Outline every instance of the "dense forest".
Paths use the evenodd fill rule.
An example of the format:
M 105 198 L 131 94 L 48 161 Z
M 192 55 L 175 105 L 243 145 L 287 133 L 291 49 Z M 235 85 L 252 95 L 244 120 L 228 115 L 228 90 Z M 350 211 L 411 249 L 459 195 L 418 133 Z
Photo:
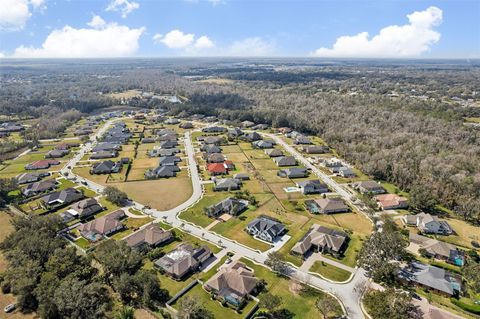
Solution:
M 275 126 L 289 126 L 302 131 L 319 135 L 349 161 L 377 179 L 390 181 L 411 193 L 415 207 L 432 211 L 440 204 L 454 211 L 470 222 L 480 223 L 480 132 L 476 128 L 463 125 L 463 117 L 480 117 L 480 107 L 463 107 L 451 99 L 478 100 L 480 92 L 480 66 L 479 62 L 438 61 L 384 62 L 364 61 L 342 61 L 323 63 L 314 60 L 298 61 L 293 60 L 231 61 L 185 59 L 181 60 L 147 60 L 71 62 L 67 64 L 59 62 L 34 67 L 26 62 L 1 65 L 3 85 L 0 89 L 0 114 L 26 114 L 41 117 L 52 107 L 58 112 L 68 112 L 62 124 L 79 115 L 68 110 L 74 109 L 86 113 L 119 103 L 107 93 L 136 89 L 162 94 L 173 93 L 189 98 L 188 103 L 170 105 L 160 101 L 140 101 L 135 106 L 153 108 L 168 107 L 172 114 L 186 114 L 202 113 L 232 120 L 250 120 Z M 45 127 L 42 131 L 50 131 L 49 125 L 57 125 L 54 131 L 61 130 L 61 125 L 43 120 Z M 211 78 L 223 80 L 215 83 Z

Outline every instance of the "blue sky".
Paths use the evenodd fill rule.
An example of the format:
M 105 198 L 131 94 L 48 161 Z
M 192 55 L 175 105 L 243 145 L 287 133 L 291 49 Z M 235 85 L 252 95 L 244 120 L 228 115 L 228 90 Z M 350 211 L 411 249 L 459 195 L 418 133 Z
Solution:
M 104 57 L 127 56 L 305 56 L 332 57 L 375 57 L 480 58 L 480 1 L 392 1 L 295 1 L 185 0 L 170 1 L 154 0 L 144 1 L 140 0 L 0 0 L 0 51 L 3 56 L 32 57 Z

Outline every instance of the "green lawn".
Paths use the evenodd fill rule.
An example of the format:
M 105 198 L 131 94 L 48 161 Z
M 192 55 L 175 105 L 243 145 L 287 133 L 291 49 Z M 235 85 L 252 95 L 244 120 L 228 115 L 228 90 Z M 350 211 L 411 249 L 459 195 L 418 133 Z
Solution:
M 81 237 L 73 242 L 75 243 L 75 244 L 84 249 L 88 249 L 90 246 L 90 242 L 86 239 L 82 237 Z
M 184 212 L 181 213 L 179 217 L 185 220 L 193 223 L 204 228 L 214 221 L 214 219 L 208 217 L 204 212 L 204 208 L 217 203 L 229 196 L 229 194 L 225 192 L 213 193 L 208 193 L 193 207 Z
M 334 260 L 351 267 L 355 267 L 356 263 L 356 259 L 359 252 L 362 246 L 363 242 L 363 237 L 356 234 L 352 234 L 354 235 L 351 235 L 350 240 L 348 244 L 348 247 L 345 252 L 343 257 L 337 258 L 327 254 L 323 255 L 327 258 Z
M 312 267 L 310 268 L 310 272 L 314 272 L 319 274 L 324 277 L 334 281 L 342 282 L 347 280 L 351 277 L 351 273 L 347 271 L 329 264 L 322 261 L 316 261 Z
M 88 188 L 84 186 L 79 187 L 77 189 L 83 192 L 83 194 L 87 197 L 93 197 L 97 196 L 97 193 L 95 191 L 91 190 Z
M 58 179 L 57 182 L 61 184 L 59 185 L 58 189 L 60 190 L 64 190 L 63 189 L 75 187 L 77 185 L 72 181 L 68 180 L 64 178 L 60 178 L 62 179 Z

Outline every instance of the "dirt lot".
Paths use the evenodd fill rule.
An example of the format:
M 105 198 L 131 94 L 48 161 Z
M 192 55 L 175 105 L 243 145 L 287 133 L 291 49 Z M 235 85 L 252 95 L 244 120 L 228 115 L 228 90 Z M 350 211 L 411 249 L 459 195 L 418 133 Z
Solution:
M 167 210 L 177 206 L 187 200 L 192 194 L 192 188 L 190 179 L 187 177 L 177 177 L 168 179 L 150 180 L 120 183 L 113 183 L 108 185 L 117 187 L 128 194 L 132 199 L 159 210 Z

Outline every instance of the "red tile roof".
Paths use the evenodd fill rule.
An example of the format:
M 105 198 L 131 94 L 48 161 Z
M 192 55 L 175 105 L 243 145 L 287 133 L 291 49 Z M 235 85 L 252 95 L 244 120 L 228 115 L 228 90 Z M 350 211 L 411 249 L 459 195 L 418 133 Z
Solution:
M 207 165 L 207 168 L 210 173 L 226 173 L 227 171 L 226 167 L 225 167 L 224 163 L 212 163 Z

